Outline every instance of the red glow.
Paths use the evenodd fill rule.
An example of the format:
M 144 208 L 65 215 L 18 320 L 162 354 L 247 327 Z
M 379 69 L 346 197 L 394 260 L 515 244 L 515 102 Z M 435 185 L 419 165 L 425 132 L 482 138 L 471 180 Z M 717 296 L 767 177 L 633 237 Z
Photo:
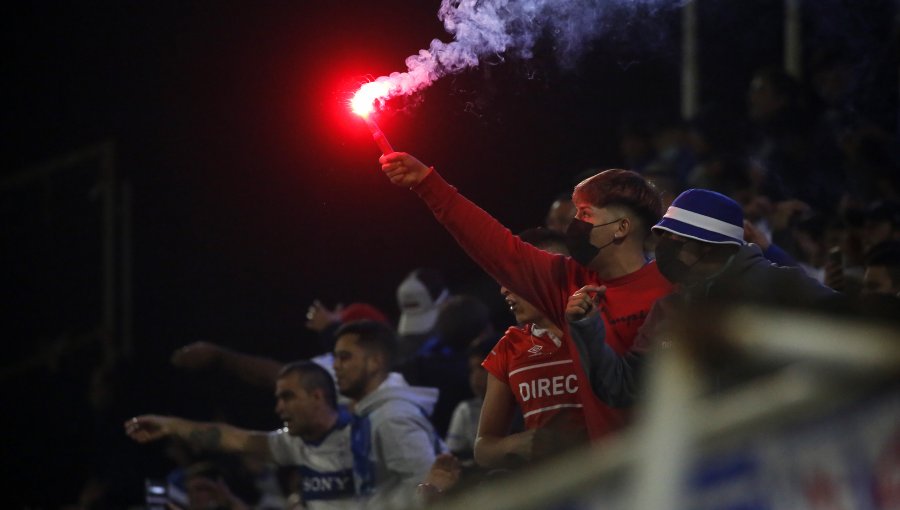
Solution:
M 350 105 L 353 112 L 362 117 L 366 117 L 374 111 L 375 107 L 375 102 L 386 98 L 390 89 L 389 83 L 385 81 L 379 82 L 371 82 L 363 84 L 350 101 Z

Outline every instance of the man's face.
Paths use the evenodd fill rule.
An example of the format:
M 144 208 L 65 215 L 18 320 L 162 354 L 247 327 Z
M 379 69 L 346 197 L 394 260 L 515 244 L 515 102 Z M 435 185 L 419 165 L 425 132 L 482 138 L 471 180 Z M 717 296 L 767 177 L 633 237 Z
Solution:
M 380 368 L 374 355 L 360 346 L 358 342 L 359 336 L 355 334 L 346 334 L 339 337 L 336 342 L 334 352 L 334 369 L 339 392 L 352 400 L 358 400 L 365 396 L 368 383 L 378 372 Z
M 707 245 L 698 241 L 665 231 L 660 232 L 656 248 L 656 258 L 659 271 L 672 283 L 689 284 L 704 278 L 697 270 L 697 265 L 709 249 Z
M 290 372 L 276 381 L 276 406 L 275 411 L 284 424 L 291 436 L 302 436 L 311 432 L 310 425 L 315 414 L 320 411 L 320 402 L 321 395 L 315 392 L 308 392 L 302 387 L 300 375 L 295 372 Z
M 590 244 L 601 249 L 599 256 L 602 258 L 604 254 L 609 254 L 608 248 L 612 246 L 617 237 L 616 234 L 622 224 L 621 220 L 625 218 L 621 211 L 613 210 L 607 207 L 596 207 L 578 192 L 573 195 L 573 202 L 576 208 L 576 213 L 575 218 L 596 226 L 596 228 L 591 229 L 589 240 Z

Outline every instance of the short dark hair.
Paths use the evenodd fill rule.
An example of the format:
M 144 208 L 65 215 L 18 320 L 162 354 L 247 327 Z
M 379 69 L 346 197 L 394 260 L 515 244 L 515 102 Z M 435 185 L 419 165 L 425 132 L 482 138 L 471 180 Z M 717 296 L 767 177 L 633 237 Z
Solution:
M 283 378 L 292 373 L 297 373 L 300 379 L 300 383 L 304 390 L 308 392 L 318 389 L 322 391 L 325 396 L 326 401 L 332 409 L 337 409 L 337 398 L 335 384 L 334 380 L 330 373 L 323 367 L 315 362 L 303 360 L 289 363 L 283 366 L 280 370 L 278 374 L 279 379 Z
M 650 227 L 657 223 L 661 217 L 662 202 L 659 194 L 652 184 L 639 174 L 633 171 L 620 169 L 610 169 L 599 173 L 580 182 L 574 189 L 574 193 L 580 194 L 594 206 L 600 208 L 610 206 L 623 206 L 633 211 L 644 224 L 644 228 L 649 232 Z
M 357 335 L 359 346 L 369 352 L 376 352 L 382 354 L 385 359 L 387 369 L 390 370 L 393 366 L 397 353 L 398 345 L 396 334 L 392 329 L 383 323 L 369 320 L 359 320 L 346 323 L 340 326 L 335 333 L 335 338 L 339 338 L 344 335 L 353 334 Z

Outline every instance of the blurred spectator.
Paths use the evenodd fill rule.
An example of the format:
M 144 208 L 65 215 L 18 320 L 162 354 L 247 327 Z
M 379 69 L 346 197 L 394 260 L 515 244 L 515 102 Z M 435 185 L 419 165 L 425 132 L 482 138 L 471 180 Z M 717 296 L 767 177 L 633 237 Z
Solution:
M 763 256 L 771 262 L 781 266 L 798 266 L 797 262 L 787 253 L 769 239 L 765 234 L 749 221 L 744 220 L 744 238 L 745 242 L 758 245 L 763 254 Z
M 334 367 L 339 391 L 355 402 L 351 438 L 354 463 L 354 474 L 359 495 L 373 497 L 369 503 L 374 508 L 391 508 L 409 505 L 415 494 L 415 486 L 426 474 L 444 446 L 428 418 L 437 400 L 437 389 L 410 386 L 400 374 L 390 372 L 397 349 L 396 335 L 392 329 L 381 323 L 370 321 L 357 321 L 343 325 L 337 332 Z
M 332 352 L 334 344 L 334 333 L 341 324 L 352 321 L 368 319 L 390 324 L 389 319 L 381 310 L 367 303 L 352 303 L 346 307 L 342 304 L 337 304 L 332 311 L 325 306 L 317 298 L 309 308 L 306 315 L 307 320 L 306 327 L 319 335 L 319 339 L 321 352 Z
M 488 373 L 481 364 L 496 343 L 496 339 L 488 338 L 475 343 L 467 351 L 468 372 L 469 386 L 475 397 L 459 403 L 454 410 L 451 418 L 446 437 L 449 451 L 464 463 L 469 463 L 473 460 L 475 440 L 477 436 L 478 426 L 487 386 L 487 379 Z
M 665 208 L 680 190 L 688 175 L 697 163 L 696 157 L 689 143 L 689 136 L 686 127 L 682 121 L 669 119 L 661 122 L 651 130 L 651 136 L 655 157 L 644 169 L 643 173 L 645 177 L 654 176 L 670 179 L 673 195 L 667 202 L 663 197 Z
M 576 211 L 569 192 L 557 196 L 552 203 L 547 213 L 545 220 L 545 225 L 548 229 L 562 233 L 564 234 L 575 215 Z
M 230 510 L 250 510 L 249 506 L 232 493 L 225 481 L 223 474 L 213 463 L 199 463 L 189 467 L 186 472 L 186 483 L 188 506 L 188 510 L 207 510 L 211 509 Z
M 748 117 L 757 129 L 756 138 L 751 145 L 750 156 L 761 165 L 765 178 L 760 190 L 775 202 L 791 198 L 798 199 L 822 211 L 833 211 L 844 191 L 843 176 L 834 144 L 815 137 L 815 121 L 808 96 L 799 82 L 782 69 L 766 66 L 755 73 L 749 87 L 748 96 Z
M 825 268 L 829 246 L 833 246 L 839 243 L 839 239 L 829 238 L 828 233 L 828 227 L 825 216 L 818 214 L 814 214 L 798 222 L 793 234 L 794 245 L 794 252 L 798 259 L 798 264 L 808 275 L 821 283 L 825 283 Z
M 467 373 L 467 353 L 469 346 L 483 338 L 491 335 L 493 331 L 488 307 L 480 300 L 471 296 L 458 295 L 449 297 L 440 307 L 440 311 L 435 322 L 433 336 L 412 356 L 397 366 L 396 370 L 402 374 L 410 384 L 437 388 L 440 393 L 431 418 L 435 428 L 442 437 L 446 435 L 452 413 L 457 404 L 473 396 L 469 389 Z
M 840 218 L 830 224 L 827 233 L 828 254 L 825 263 L 825 284 L 851 297 L 857 296 L 861 290 L 864 270 L 865 254 L 863 247 L 865 236 L 865 211 L 854 207 L 846 209 Z
M 863 250 L 868 253 L 876 246 L 887 241 L 895 241 L 900 240 L 900 203 L 889 201 L 880 201 L 870 205 L 866 211 L 862 245 Z
M 270 358 L 242 353 L 208 342 L 199 341 L 189 344 L 173 352 L 170 362 L 176 367 L 188 370 L 218 369 L 235 376 L 249 384 L 269 390 L 274 387 L 279 372 L 285 364 Z M 353 303 L 345 308 L 338 306 L 335 311 L 328 310 L 317 299 L 307 312 L 307 327 L 320 333 L 320 347 L 323 353 L 311 359 L 333 375 L 333 359 L 334 333 L 342 323 L 357 320 L 372 320 L 390 325 L 385 315 L 374 306 L 364 303 Z
M 334 381 L 327 371 L 312 362 L 303 361 L 286 365 L 279 371 L 275 392 L 277 402 L 275 410 L 285 424 L 284 428 L 269 433 L 242 429 L 221 423 L 202 423 L 169 416 L 142 415 L 124 422 L 126 433 L 136 441 L 144 443 L 172 436 L 185 440 L 200 449 L 210 451 L 223 451 L 253 455 L 284 466 L 301 466 L 303 473 L 303 499 L 310 508 L 355 508 L 357 504 L 353 481 L 353 457 L 350 453 L 350 415 L 338 409 Z M 204 484 L 201 488 L 222 495 L 208 484 Z M 188 484 L 187 491 L 190 499 L 192 490 Z
M 894 240 L 887 240 L 875 246 L 870 250 L 866 260 L 865 269 L 863 293 L 868 295 L 873 294 L 889 295 L 900 298 L 900 241 Z
M 441 305 L 449 296 L 443 277 L 438 271 L 428 268 L 418 268 L 409 273 L 397 288 L 396 295 L 398 305 L 400 309 L 400 316 L 397 328 L 399 347 L 397 354 L 397 361 L 401 363 L 417 352 L 421 347 L 432 335 Z
M 731 113 L 719 105 L 712 104 L 706 106 L 693 118 L 689 121 L 686 136 L 686 142 L 695 160 L 695 165 L 682 179 L 680 188 L 707 188 L 727 194 L 732 194 L 737 190 L 756 187 L 750 178 L 751 171 L 746 162 L 746 150 L 744 146 L 746 135 L 742 126 Z
M 636 121 L 627 121 L 620 127 L 619 144 L 620 155 L 622 159 L 623 167 L 627 169 L 642 173 L 654 159 L 655 155 L 650 133 L 644 122 Z

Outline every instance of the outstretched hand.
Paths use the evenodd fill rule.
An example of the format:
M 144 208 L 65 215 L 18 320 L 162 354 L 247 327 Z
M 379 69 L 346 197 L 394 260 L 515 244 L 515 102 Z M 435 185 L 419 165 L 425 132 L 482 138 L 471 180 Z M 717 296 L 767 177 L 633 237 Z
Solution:
M 587 285 L 575 292 L 569 299 L 566 306 L 565 313 L 567 321 L 574 322 L 582 319 L 592 314 L 597 312 L 598 306 L 602 298 L 606 291 L 606 286 L 601 286 Z
M 134 440 L 140 443 L 146 443 L 158 440 L 172 434 L 171 426 L 172 418 L 163 416 L 149 415 L 142 415 L 127 420 L 124 424 L 126 434 Z
M 341 313 L 343 309 L 343 304 L 337 304 L 334 310 L 327 309 L 317 298 L 308 309 L 306 316 L 307 320 L 306 327 L 311 330 L 319 332 L 324 331 L 330 324 L 341 321 Z
M 399 186 L 410 187 L 420 183 L 432 170 L 410 154 L 403 152 L 394 152 L 380 157 L 379 160 L 382 166 L 382 170 L 392 183 Z

